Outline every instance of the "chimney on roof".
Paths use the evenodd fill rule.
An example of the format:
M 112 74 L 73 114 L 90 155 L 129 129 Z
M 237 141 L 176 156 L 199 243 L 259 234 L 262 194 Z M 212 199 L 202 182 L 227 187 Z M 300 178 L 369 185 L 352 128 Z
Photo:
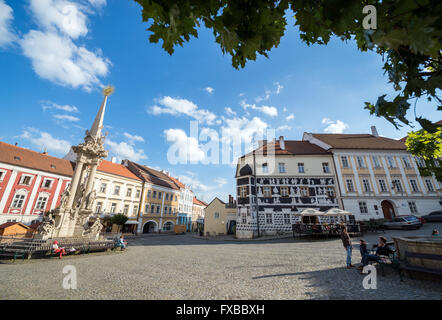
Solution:
M 262 146 L 267 144 L 267 140 L 258 140 L 258 148 L 262 147 Z
M 285 149 L 285 145 L 284 138 L 285 137 L 281 136 L 280 135 L 279 140 L 281 150 L 284 150 Z
M 112 157 L 111 160 L 112 163 L 116 163 L 117 162 L 117 158 L 116 157 Z
M 371 126 L 372 135 L 377 137 L 379 136 L 376 126 Z
M 233 196 L 229 194 L 229 202 L 228 200 L 229 206 L 231 206 L 233 205 Z
M 18 146 L 18 142 L 15 142 L 15 146 Z

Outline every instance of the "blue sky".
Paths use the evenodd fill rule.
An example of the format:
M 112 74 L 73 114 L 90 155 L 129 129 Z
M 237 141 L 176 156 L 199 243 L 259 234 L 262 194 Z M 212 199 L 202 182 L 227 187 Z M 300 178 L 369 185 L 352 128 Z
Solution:
M 371 125 L 376 125 L 380 135 L 395 138 L 402 138 L 410 128 L 396 129 L 386 120 L 369 116 L 368 111 L 363 109 L 364 101 L 375 101 L 380 94 L 394 92 L 382 70 L 382 58 L 372 53 L 360 53 L 353 44 L 334 40 L 327 46 L 307 46 L 301 42 L 292 20 L 279 47 L 270 52 L 269 59 L 262 57 L 248 63 L 244 69 L 237 70 L 232 67 L 230 57 L 222 54 L 209 30 L 199 29 L 199 37 L 178 48 L 171 57 L 157 44 L 149 44 L 148 39 L 147 24 L 141 22 L 141 7 L 133 1 L 109 0 L 28 0 L 22 1 L 0 0 L 0 105 L 1 113 L 0 140 L 39 151 L 46 149 L 52 155 L 63 156 L 71 144 L 77 144 L 82 140 L 85 129 L 90 127 L 101 102 L 101 87 L 110 83 L 117 89 L 109 99 L 104 128 L 109 132 L 106 146 L 112 156 L 131 159 L 150 166 L 167 170 L 189 183 L 200 198 L 209 202 L 215 195 L 225 199 L 229 193 L 234 193 L 234 168 L 229 165 L 202 164 L 203 156 L 200 144 L 190 139 L 190 121 L 198 120 L 200 130 L 213 130 L 228 137 L 242 136 L 246 137 L 266 128 L 276 129 L 276 136 L 284 135 L 286 139 L 301 139 L 303 132 L 324 132 L 369 133 Z M 198 164 L 170 164 L 167 155 L 170 146 L 186 145 Z M 430 104 L 420 100 L 416 112 L 432 120 L 439 120 L 441 116 Z

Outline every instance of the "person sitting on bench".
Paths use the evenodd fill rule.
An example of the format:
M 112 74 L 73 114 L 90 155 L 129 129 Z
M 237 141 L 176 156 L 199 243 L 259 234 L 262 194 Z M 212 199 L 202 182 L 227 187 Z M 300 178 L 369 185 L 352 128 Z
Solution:
M 59 259 L 63 258 L 62 257 L 62 255 L 66 255 L 66 252 L 64 247 L 59 248 L 61 247 L 58 246 L 58 242 L 56 239 L 53 243 L 53 251 L 55 254 L 59 253 Z
M 360 240 L 360 248 L 361 260 L 361 264 L 363 264 L 364 258 L 365 255 L 369 254 L 369 252 L 367 248 L 367 244 L 365 240 L 361 239 Z M 359 267 L 360 269 L 363 267 Z
M 385 237 L 381 236 L 379 239 L 378 246 L 376 250 L 376 254 L 365 254 L 362 258 L 362 266 L 358 268 L 363 270 L 363 267 L 367 265 L 371 261 L 379 262 L 384 258 L 382 257 L 387 257 L 393 252 L 389 246 L 387 244 L 387 240 Z M 361 271 L 362 274 L 362 270 Z
M 436 229 L 435 228 L 432 232 L 432 236 L 437 237 L 435 236 L 439 236 L 439 231 Z
M 118 245 L 122 248 L 120 249 L 125 249 L 126 247 L 126 243 L 124 239 L 123 235 L 121 235 L 118 241 Z

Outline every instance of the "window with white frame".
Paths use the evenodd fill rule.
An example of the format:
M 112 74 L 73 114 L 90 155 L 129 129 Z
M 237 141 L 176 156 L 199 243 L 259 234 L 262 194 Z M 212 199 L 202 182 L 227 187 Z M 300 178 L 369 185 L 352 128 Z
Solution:
M 248 186 L 243 186 L 241 187 L 240 188 L 240 197 L 242 198 L 246 198 L 248 194 Z
M 151 213 L 154 213 L 155 209 L 155 205 L 153 203 L 151 206 Z
M 116 208 L 117 204 L 116 203 L 112 203 L 111 206 L 110 212 L 113 213 L 117 212 L 116 211 Z
M 382 178 L 378 180 L 380 188 L 380 191 L 383 192 L 388 192 L 387 183 L 386 185 L 385 179 L 382 179 Z
M 297 164 L 298 166 L 298 172 L 301 173 L 305 173 L 304 164 L 305 163 L 299 163 Z
M 120 186 L 115 186 L 114 191 L 114 195 L 119 195 L 120 193 Z
M 141 194 L 141 192 L 138 188 L 136 191 L 136 198 L 139 198 Z
M 266 186 L 264 187 L 263 188 L 263 196 L 266 197 L 271 197 L 272 195 L 271 191 L 271 187 L 267 186 Z
M 359 169 L 360 168 L 365 168 L 365 162 L 363 157 L 361 156 L 357 156 L 357 161 Z
M 269 172 L 268 169 L 268 164 L 267 163 L 263 163 L 262 165 L 262 169 L 263 173 L 268 173 Z
M 101 212 L 103 203 L 101 202 L 97 202 L 95 209 L 95 213 L 97 213 L 97 214 Z
M 132 188 L 128 188 L 126 194 L 127 197 L 131 197 L 132 193 Z
M 309 188 L 307 187 L 302 187 L 304 186 L 300 187 L 300 191 L 301 197 L 309 197 Z
M 324 162 L 323 164 L 322 162 L 323 173 L 330 173 L 329 163 L 328 162 Z
M 388 156 L 387 159 L 389 167 L 390 168 L 396 168 L 396 164 L 395 160 L 392 156 Z
M 346 179 L 347 191 L 350 192 L 355 192 L 354 184 L 352 179 Z
M 335 192 L 334 187 L 326 187 L 326 193 L 329 198 L 334 198 L 335 196 Z
M 277 164 L 279 165 L 279 171 L 280 173 L 284 173 L 286 172 L 285 169 L 285 163 L 281 163 Z
M 286 213 L 284 215 L 284 224 L 290 224 L 291 220 L 290 222 L 290 214 Z
M 42 182 L 42 187 L 46 189 L 50 189 L 53 181 L 52 179 L 44 179 L 43 184 Z
M 37 200 L 36 206 L 35 208 L 39 210 L 45 210 L 47 204 L 48 198 L 48 196 L 46 195 L 40 195 Z
M 2 170 L 0 170 L 0 181 L 4 181 L 3 180 L 6 174 L 6 171 Z
M 371 192 L 371 188 L 370 184 L 369 179 L 364 179 L 362 180 L 363 184 L 364 190 L 366 192 Z
M 416 203 L 413 201 L 409 201 L 408 203 L 410 210 L 411 214 L 416 214 L 418 213 Z
M 343 169 L 344 168 L 349 168 L 349 164 L 347 156 L 341 156 L 341 161 Z
M 380 163 L 379 158 L 378 156 L 372 156 L 373 167 L 377 169 L 381 167 Z
M 401 182 L 399 179 L 393 179 L 392 182 L 394 190 L 398 192 L 403 192 L 403 190 Z
M 138 205 L 135 205 L 133 206 L 132 215 L 137 215 L 138 213 Z
M 426 165 L 425 160 L 421 157 L 416 157 L 415 159 L 417 163 L 418 166 L 423 168 L 427 166 Z
M 156 213 L 159 214 L 160 212 L 160 210 L 161 208 L 159 204 L 157 207 Z
M 282 188 L 281 186 L 280 193 L 282 197 L 288 197 L 289 195 L 289 191 L 288 187 L 284 186 Z
M 265 214 L 266 220 L 266 224 L 273 224 L 273 217 L 272 213 L 267 213 Z
M 27 194 L 26 192 L 22 191 L 18 191 L 15 195 L 12 204 L 12 208 L 22 208 L 24 204 Z
M 404 165 L 406 169 L 410 169 L 412 168 L 411 163 L 409 159 L 409 157 L 405 156 L 402 157 L 402 158 Z
M 410 180 L 410 184 L 412 188 L 413 193 L 414 192 L 419 192 L 419 188 L 416 180 L 414 179 L 410 179 L 409 182 Z
M 28 175 L 22 175 L 21 179 L 20 180 L 19 184 L 24 185 L 30 185 L 32 180 L 32 176 Z
M 360 213 L 362 214 L 366 214 L 368 213 L 368 209 L 367 204 L 365 201 L 360 201 L 359 204 Z
M 106 193 L 107 184 L 105 183 L 101 183 L 100 190 L 99 192 L 102 193 Z
M 425 183 L 427 188 L 427 191 L 432 192 L 434 192 L 435 191 L 433 185 L 432 181 L 429 179 L 425 179 Z

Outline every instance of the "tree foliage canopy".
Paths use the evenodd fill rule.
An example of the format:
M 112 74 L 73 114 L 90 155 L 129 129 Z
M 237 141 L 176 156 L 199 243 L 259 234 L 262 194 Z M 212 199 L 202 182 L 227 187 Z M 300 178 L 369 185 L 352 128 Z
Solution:
M 301 40 L 308 45 L 316 44 L 327 45 L 332 37 L 337 37 L 345 41 L 355 41 L 360 51 L 373 51 L 382 56 L 384 63 L 383 68 L 396 92 L 396 96 L 389 100 L 383 94 L 375 104 L 366 101 L 365 107 L 370 113 L 388 120 L 397 128 L 410 124 L 407 113 L 411 106 L 410 101 L 416 99 L 423 98 L 433 102 L 438 111 L 442 111 L 442 101 L 438 94 L 442 86 L 441 54 L 442 32 L 442 1 L 434 0 L 269 0 L 134 0 L 142 6 L 142 20 L 151 23 L 148 29 L 151 33 L 149 40 L 156 43 L 162 40 L 162 47 L 171 55 L 174 51 L 174 47 L 190 40 L 190 37 L 198 37 L 198 27 L 203 26 L 211 29 L 223 53 L 231 55 L 233 68 L 244 67 L 249 60 L 255 60 L 258 54 L 267 57 L 271 49 L 278 46 L 288 24 L 293 24 L 299 28 Z M 374 5 L 377 12 L 377 28 L 373 30 L 365 30 L 361 24 L 366 16 L 362 11 L 365 5 Z M 416 114 L 415 119 L 427 132 L 434 134 L 438 129 L 438 125 Z
M 127 222 L 128 218 L 126 215 L 122 214 L 116 214 L 112 216 L 110 220 L 111 223 L 114 224 L 121 226 L 125 224 Z

